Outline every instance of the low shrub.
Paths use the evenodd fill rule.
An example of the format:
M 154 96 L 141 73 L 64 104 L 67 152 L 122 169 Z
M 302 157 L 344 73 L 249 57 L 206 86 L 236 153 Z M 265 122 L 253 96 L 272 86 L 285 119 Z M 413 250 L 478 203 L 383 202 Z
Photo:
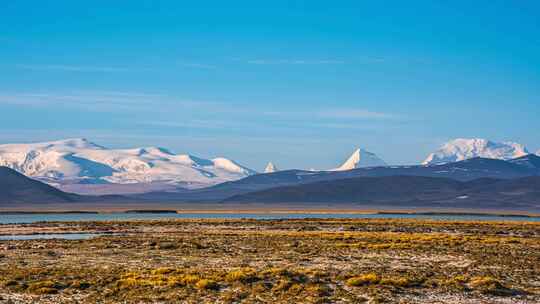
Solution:
M 63 287 L 62 285 L 56 282 L 50 281 L 42 281 L 38 282 L 34 282 L 28 286 L 28 291 L 32 293 L 39 294 L 53 294 L 58 293 L 59 289 Z
M 229 272 L 225 277 L 225 280 L 229 282 L 233 282 L 237 281 L 246 282 L 251 281 L 256 278 L 256 274 L 255 270 L 248 268 L 244 269 L 242 269 Z
M 353 287 L 361 286 L 366 285 L 376 284 L 380 282 L 380 279 L 378 275 L 374 273 L 368 273 L 370 274 L 365 274 L 363 275 L 350 278 L 346 281 L 346 285 Z
M 488 276 L 482 277 L 475 277 L 470 280 L 469 285 L 473 290 L 476 290 L 486 294 L 489 294 L 503 296 L 513 295 L 516 291 L 510 289 L 506 287 L 498 280 L 492 277 Z
M 201 279 L 195 284 L 196 288 L 200 289 L 211 290 L 215 290 L 219 289 L 219 286 L 216 281 L 208 279 Z

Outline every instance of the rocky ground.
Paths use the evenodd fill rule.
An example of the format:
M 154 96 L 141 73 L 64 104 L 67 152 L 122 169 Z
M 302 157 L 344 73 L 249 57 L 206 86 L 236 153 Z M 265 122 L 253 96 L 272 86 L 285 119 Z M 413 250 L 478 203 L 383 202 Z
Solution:
M 0 241 L 0 303 L 311 303 L 540 303 L 540 223 L 524 222 L 465 222 L 413 220 L 311 220 L 178 220 L 111 222 L 42 223 L 29 225 L 0 225 L 0 234 L 70 233 L 77 232 L 100 233 L 96 238 L 82 240 L 46 240 Z

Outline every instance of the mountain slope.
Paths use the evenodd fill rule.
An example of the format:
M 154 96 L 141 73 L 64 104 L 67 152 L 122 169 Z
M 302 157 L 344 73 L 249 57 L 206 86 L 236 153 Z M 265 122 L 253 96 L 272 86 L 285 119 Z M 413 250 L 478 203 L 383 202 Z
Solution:
M 341 166 L 332 171 L 343 171 L 355 169 L 360 168 L 373 167 L 386 166 L 387 164 L 375 154 L 370 152 L 363 149 L 356 149 L 353 153 Z
M 0 145 L 0 165 L 9 167 L 29 176 L 59 187 L 67 186 L 76 189 L 73 185 L 98 184 L 135 184 L 139 183 L 148 184 L 154 183 L 169 184 L 186 187 L 202 187 L 242 178 L 256 173 L 226 158 L 205 159 L 186 154 L 174 154 L 163 148 L 108 149 L 83 139 L 69 139 L 60 141 L 29 144 L 14 144 Z
M 398 201 L 405 200 L 410 200 L 412 196 L 416 196 L 423 192 L 427 192 L 432 189 L 440 193 L 445 192 L 453 193 L 460 187 L 460 182 L 454 180 L 425 177 L 399 176 L 392 176 L 390 177 L 370 177 L 352 178 L 318 182 L 299 185 L 279 187 L 237 196 L 228 199 L 225 201 L 240 202 L 337 202 L 368 202 L 394 200 Z
M 540 177 L 536 176 L 510 180 L 482 179 L 466 182 L 462 182 L 451 179 L 413 176 L 389 176 L 385 177 L 364 177 L 343 179 L 280 187 L 234 196 L 223 201 L 230 203 L 326 203 L 357 204 L 369 206 L 431 207 L 487 209 L 495 208 L 500 209 L 515 209 L 540 211 Z
M 529 154 L 524 156 L 510 160 L 507 162 L 526 168 L 533 170 L 538 170 L 540 173 L 540 156 L 538 156 L 534 154 Z
M 435 152 L 430 154 L 422 164 L 425 165 L 434 165 L 455 162 L 478 157 L 495 159 L 508 160 L 524 156 L 530 153 L 523 145 L 510 142 L 498 143 L 483 139 L 464 139 L 460 138 L 451 141 L 443 145 L 440 149 Z
M 50 203 L 54 202 L 59 203 L 76 201 L 79 197 L 78 196 L 66 193 L 48 185 L 35 180 L 30 179 L 14 170 L 6 167 L 0 167 L 0 203 Z
M 540 166 L 531 165 L 540 159 L 534 155 L 529 155 L 522 158 L 510 161 L 506 161 L 493 159 L 475 158 L 448 164 L 429 166 L 403 166 L 381 167 L 362 168 L 344 171 L 322 171 L 318 172 L 297 170 L 289 170 L 266 174 L 257 174 L 235 181 L 227 182 L 203 189 L 175 192 L 150 193 L 144 196 L 145 199 L 176 201 L 206 202 L 222 200 L 235 195 L 239 195 L 277 187 L 307 184 L 317 182 L 360 177 L 414 176 L 447 178 L 459 181 L 470 181 L 481 178 L 500 179 L 512 179 L 540 175 Z

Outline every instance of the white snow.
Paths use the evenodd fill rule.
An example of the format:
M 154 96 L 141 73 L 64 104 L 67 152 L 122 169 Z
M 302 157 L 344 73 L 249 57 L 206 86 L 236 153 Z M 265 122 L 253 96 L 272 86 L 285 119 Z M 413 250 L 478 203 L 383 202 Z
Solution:
M 225 158 L 205 159 L 186 154 L 177 155 L 163 148 L 152 147 L 129 149 L 108 149 L 90 142 L 85 139 L 69 139 L 58 141 L 28 144 L 12 144 L 0 145 L 0 166 L 6 166 L 14 169 L 26 175 L 43 180 L 51 184 L 98 183 L 115 183 L 120 184 L 162 182 L 206 186 L 239 179 L 256 173 L 251 170 Z
M 370 152 L 363 149 L 356 149 L 353 153 L 341 166 L 335 169 L 332 169 L 332 171 L 343 171 L 350 170 L 358 168 L 377 167 L 382 166 L 387 166 L 387 164 L 375 154 Z
M 443 145 L 440 149 L 435 152 L 430 154 L 422 164 L 425 165 L 435 165 L 460 161 L 477 157 L 496 159 L 507 160 L 527 155 L 529 153 L 523 145 L 512 142 L 507 142 L 499 143 L 484 139 L 468 139 L 458 138 L 460 139 L 455 139 Z
M 277 167 L 271 162 L 269 162 L 265 168 L 264 173 L 273 173 L 278 171 Z

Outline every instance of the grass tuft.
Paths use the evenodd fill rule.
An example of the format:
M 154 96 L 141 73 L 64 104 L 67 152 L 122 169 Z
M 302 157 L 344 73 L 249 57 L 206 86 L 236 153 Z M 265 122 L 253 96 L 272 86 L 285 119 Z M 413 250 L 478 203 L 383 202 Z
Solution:
M 368 273 L 370 274 L 366 274 L 359 276 L 350 278 L 346 281 L 346 285 L 353 287 L 361 286 L 366 285 L 371 285 L 376 284 L 380 282 L 380 279 L 378 275 L 374 273 Z
M 204 290 L 215 290 L 219 289 L 219 286 L 217 282 L 213 280 L 207 279 L 201 279 L 195 284 L 196 288 Z

